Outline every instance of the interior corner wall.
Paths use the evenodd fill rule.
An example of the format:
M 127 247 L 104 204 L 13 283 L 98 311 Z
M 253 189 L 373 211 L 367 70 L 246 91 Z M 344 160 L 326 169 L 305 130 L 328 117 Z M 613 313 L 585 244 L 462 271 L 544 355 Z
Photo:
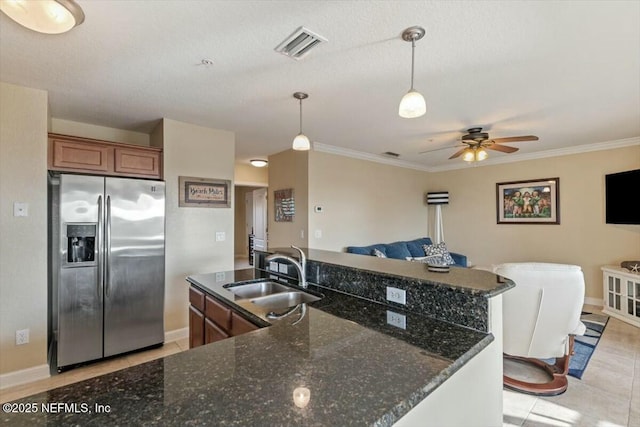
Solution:
M 202 127 L 164 118 L 162 122 L 162 130 L 154 131 L 151 138 L 154 145 L 160 144 L 157 140 L 162 135 L 164 166 L 164 178 L 166 182 L 166 204 L 165 321 L 165 332 L 188 327 L 188 288 L 185 278 L 193 274 L 232 270 L 234 266 L 234 206 L 236 202 L 233 192 L 235 145 L 235 136 L 232 132 Z M 231 208 L 179 207 L 178 176 L 186 176 L 227 180 L 231 181 L 230 189 Z M 225 232 L 225 241 L 216 241 L 216 232 Z
M 27 88 L 0 82 L 0 374 L 47 364 L 47 150 L 48 96 L 46 91 Z M 28 217 L 13 217 L 13 202 L 23 202 L 28 204 Z M 29 343 L 18 347 L 15 343 L 15 331 L 29 328 Z
M 321 152 L 312 151 L 309 158 L 309 247 L 342 252 L 346 246 L 358 246 L 412 239 L 428 236 L 427 221 L 427 208 L 424 199 L 429 178 L 427 172 Z M 322 206 L 322 213 L 315 212 L 315 206 Z
M 267 197 L 268 209 L 268 248 L 287 247 L 293 245 L 301 247 L 308 247 L 308 210 L 309 176 L 308 172 L 309 152 L 288 150 L 269 157 L 269 173 L 268 180 L 269 184 Z M 285 222 L 275 221 L 274 212 L 274 191 L 290 188 L 294 190 L 295 214 L 292 222 Z
M 619 265 L 622 260 L 640 260 L 640 225 L 611 225 L 605 223 L 605 174 L 640 168 L 640 145 L 629 147 L 488 166 L 479 166 L 429 174 L 429 191 L 449 191 L 450 203 L 442 208 L 445 240 L 449 249 L 467 255 L 471 263 L 484 266 L 505 262 L 553 262 L 580 265 L 585 273 L 586 298 L 602 299 L 602 273 L 600 269 L 603 265 Z M 497 224 L 496 209 L 496 183 L 559 177 L 560 225 L 516 224 Z M 633 200 L 633 189 L 630 189 L 630 200 Z

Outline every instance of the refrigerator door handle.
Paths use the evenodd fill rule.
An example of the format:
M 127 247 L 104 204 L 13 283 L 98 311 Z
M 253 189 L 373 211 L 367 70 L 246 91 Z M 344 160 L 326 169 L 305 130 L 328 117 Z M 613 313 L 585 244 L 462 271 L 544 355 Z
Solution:
M 103 219 L 103 206 L 102 195 L 100 195 L 97 202 L 98 206 L 98 221 L 97 240 L 95 249 L 97 253 L 96 259 L 97 259 L 98 270 L 97 279 L 97 294 L 100 299 L 101 296 L 101 287 L 103 279 L 104 271 L 104 265 L 102 257 L 103 256 L 102 243 L 102 238 L 104 230 Z
M 105 253 L 105 294 L 107 298 L 109 295 L 111 278 L 110 273 L 111 266 L 110 265 L 111 239 L 111 200 L 110 196 L 106 196 L 106 230 L 105 234 L 106 238 Z

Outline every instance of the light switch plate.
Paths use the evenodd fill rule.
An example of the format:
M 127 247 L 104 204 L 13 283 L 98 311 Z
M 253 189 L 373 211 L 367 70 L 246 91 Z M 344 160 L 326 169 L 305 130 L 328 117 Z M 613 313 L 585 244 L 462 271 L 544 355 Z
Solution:
M 272 271 L 278 272 L 279 268 L 279 263 L 275 261 L 271 261 L 269 264 L 269 270 Z
M 387 287 L 386 290 L 386 298 L 388 301 L 395 302 L 401 304 L 406 305 L 406 292 L 405 290 L 392 287 Z
M 14 217 L 27 217 L 28 215 L 28 203 L 22 202 L 14 202 Z
M 224 241 L 226 240 L 226 236 L 225 232 L 216 232 L 215 235 L 216 241 L 221 242 L 219 241 Z
M 278 272 L 281 273 L 285 274 L 288 273 L 288 265 L 285 263 L 280 263 L 279 266 Z

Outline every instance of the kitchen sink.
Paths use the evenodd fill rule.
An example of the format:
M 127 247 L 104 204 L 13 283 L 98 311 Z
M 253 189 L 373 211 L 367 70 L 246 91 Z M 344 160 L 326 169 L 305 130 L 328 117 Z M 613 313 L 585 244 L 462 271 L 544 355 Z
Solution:
M 257 282 L 238 285 L 227 287 L 225 288 L 240 298 L 245 299 L 257 298 L 285 292 L 291 292 L 291 288 L 275 282 L 269 281 L 260 281 L 262 282 Z
M 289 291 L 260 297 L 252 299 L 251 302 L 255 304 L 272 310 L 277 309 L 283 309 L 295 306 L 302 303 L 308 303 L 320 300 L 322 298 L 305 292 L 297 291 Z

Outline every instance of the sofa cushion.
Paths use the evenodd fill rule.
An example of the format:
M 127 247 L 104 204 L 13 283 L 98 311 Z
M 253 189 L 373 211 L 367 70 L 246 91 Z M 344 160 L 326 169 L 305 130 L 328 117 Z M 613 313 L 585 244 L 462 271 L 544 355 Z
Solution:
M 396 242 L 385 244 L 385 253 L 388 258 L 400 259 L 404 259 L 409 256 L 412 256 L 407 246 L 406 242 L 400 241 L 401 242 Z
M 442 257 L 443 261 L 446 265 L 454 265 L 456 264 L 446 247 L 446 245 L 443 241 L 435 245 L 424 245 L 424 251 L 426 256 L 429 257 L 434 256 L 438 256 Z
M 410 241 L 406 242 L 408 250 L 409 250 L 411 257 L 421 257 L 425 256 L 425 252 L 423 246 L 426 245 L 431 245 L 432 243 L 431 239 L 427 237 L 420 238 Z

